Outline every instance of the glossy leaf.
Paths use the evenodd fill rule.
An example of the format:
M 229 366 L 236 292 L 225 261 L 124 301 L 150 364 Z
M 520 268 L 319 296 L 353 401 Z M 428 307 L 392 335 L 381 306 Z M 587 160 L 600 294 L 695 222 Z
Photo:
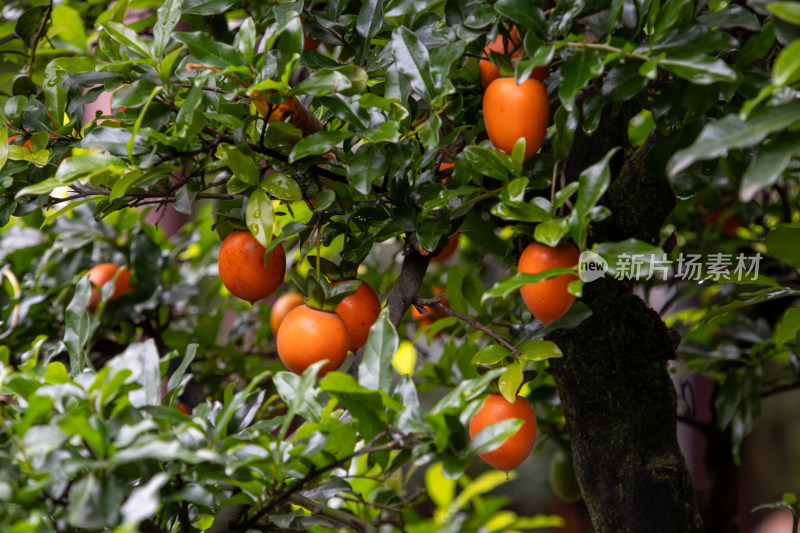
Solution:
M 696 140 L 689 147 L 675 153 L 671 158 L 668 165 L 669 176 L 673 178 L 679 173 L 697 161 L 705 160 L 722 156 L 732 149 L 748 147 L 761 142 L 769 134 L 786 128 L 800 120 L 800 102 L 794 101 L 780 106 L 763 108 L 752 113 L 747 120 L 741 120 L 736 114 L 730 114 L 716 121 L 705 126 Z
M 386 307 L 378 317 L 377 321 L 371 326 L 360 367 L 359 374 L 359 384 L 368 389 L 378 390 L 389 393 L 392 382 L 392 360 L 396 353 L 399 345 L 399 338 L 396 330 L 389 320 L 389 311 Z
M 267 196 L 263 189 L 259 187 L 251 194 L 248 202 L 246 212 L 246 223 L 249 230 L 260 244 L 266 248 L 273 238 L 274 212 L 271 200 Z

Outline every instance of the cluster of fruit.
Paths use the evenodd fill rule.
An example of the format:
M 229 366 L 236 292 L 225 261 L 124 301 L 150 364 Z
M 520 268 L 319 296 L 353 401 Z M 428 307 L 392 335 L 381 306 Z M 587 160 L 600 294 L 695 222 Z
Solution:
M 370 328 L 377 319 L 381 309 L 380 302 L 376 293 L 368 283 L 361 281 L 355 293 L 345 297 L 338 303 L 333 311 L 317 308 L 297 293 L 287 293 L 276 300 L 271 310 L 270 324 L 277 338 L 277 349 L 280 359 L 290 371 L 301 374 L 310 366 L 319 361 L 328 360 L 317 373 L 320 377 L 342 366 L 349 351 L 356 352 L 366 343 Z M 274 293 L 283 281 L 286 269 L 286 256 L 282 245 L 277 245 L 265 260 L 266 250 L 249 231 L 235 231 L 224 239 L 219 252 L 218 263 L 220 277 L 225 287 L 234 295 L 251 303 L 265 298 Z
M 497 150 L 510 154 L 519 139 L 525 138 L 525 162 L 539 150 L 546 136 L 549 113 L 547 93 L 543 85 L 549 71 L 548 66 L 535 68 L 522 84 L 518 84 L 514 77 L 501 77 L 499 69 L 488 58 L 491 52 L 510 55 L 511 64 L 516 63 L 522 54 L 522 44 L 515 27 L 506 35 L 500 35 L 488 45 L 479 64 L 480 81 L 485 90 L 483 105 L 484 120 L 488 137 Z M 518 396 L 511 403 L 501 394 L 491 394 L 470 420 L 469 431 L 471 438 L 487 426 L 509 419 L 522 419 L 522 425 L 496 449 L 480 454 L 481 458 L 493 467 L 506 471 L 515 468 L 525 460 L 533 448 L 537 432 L 537 424 L 534 412 L 527 400 Z M 567 289 L 576 276 L 567 273 L 552 278 L 523 286 L 521 290 L 522 298 L 533 316 L 547 325 L 563 316 L 571 306 L 575 298 Z M 518 273 L 536 274 L 555 268 L 573 268 L 579 261 L 578 251 L 572 246 L 551 247 L 534 242 L 528 245 L 521 255 L 518 264 Z M 562 455 L 557 461 L 561 464 L 565 462 Z

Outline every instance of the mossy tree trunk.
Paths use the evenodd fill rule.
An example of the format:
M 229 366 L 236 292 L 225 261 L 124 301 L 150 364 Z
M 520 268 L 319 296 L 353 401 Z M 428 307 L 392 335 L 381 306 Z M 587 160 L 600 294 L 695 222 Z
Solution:
M 562 349 L 565 357 L 554 361 L 551 368 L 561 399 L 572 447 L 576 473 L 595 526 L 600 533 L 639 532 L 691 532 L 703 530 L 689 471 L 678 444 L 676 393 L 667 369 L 667 360 L 672 359 L 680 337 L 665 326 L 659 316 L 634 294 L 630 283 L 608 277 L 585 285 L 582 300 L 594 313 L 576 329 L 557 331 L 550 336 Z M 642 147 L 623 150 L 611 163 L 612 182 L 602 202 L 612 210 L 612 217 L 594 227 L 593 239 L 599 242 L 612 242 L 635 238 L 659 245 L 659 229 L 675 204 L 675 198 L 664 176 L 647 168 L 647 158 L 660 139 L 656 131 Z M 601 122 L 605 127 L 589 139 L 578 130 L 566 170 L 568 181 L 576 180 L 580 171 L 598 160 L 613 146 L 626 146 L 627 117 L 623 113 L 616 117 L 605 116 Z

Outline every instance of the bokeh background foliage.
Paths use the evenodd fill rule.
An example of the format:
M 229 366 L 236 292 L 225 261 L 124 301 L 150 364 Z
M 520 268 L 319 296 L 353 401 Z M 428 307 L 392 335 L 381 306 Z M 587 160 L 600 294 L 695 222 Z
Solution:
M 500 444 L 517 426 L 499 423 L 471 442 L 465 427 L 495 379 L 506 394 L 519 390 L 534 406 L 541 428 L 535 456 L 570 450 L 587 508 L 598 531 L 622 531 L 656 523 L 674 531 L 721 530 L 736 520 L 736 485 L 711 483 L 697 498 L 675 438 L 678 418 L 710 443 L 707 476 L 737 475 L 742 443 L 759 418 L 762 397 L 794 390 L 798 383 L 798 156 L 800 17 L 794 2 L 653 0 L 563 2 L 427 0 L 266 2 L 212 1 L 7 1 L 0 13 L 0 270 L 0 394 L 0 530 L 14 532 L 103 530 L 126 531 L 510 531 L 561 526 L 564 520 L 532 502 L 552 497 L 532 480 L 547 478 L 546 466 L 518 478 L 478 466 L 477 454 Z M 295 280 L 327 265 L 315 256 L 354 266 L 387 304 L 363 352 L 347 361 L 360 371 L 291 375 L 278 361 L 269 324 L 270 299 L 252 306 L 232 298 L 218 280 L 216 260 L 219 241 L 234 229 L 248 229 L 269 249 L 282 242 Z M 548 327 L 530 317 L 516 290 L 533 279 L 514 273 L 519 252 L 533 239 L 551 246 L 563 240 L 611 259 L 622 254 L 762 254 L 758 279 L 604 281 L 571 287 L 581 298 L 563 319 Z M 485 136 L 478 71 L 485 46 L 517 27 L 521 59 L 490 54 L 503 73 L 525 81 L 536 67 L 549 65 L 550 133 L 541 151 L 526 162 L 519 144 L 510 155 L 496 151 Z M 136 290 L 112 301 L 110 283 L 95 314 L 85 311 L 91 288 L 85 270 L 103 261 L 129 265 Z M 457 316 L 445 316 L 423 328 L 402 317 L 418 295 L 429 297 L 444 287 L 450 307 L 513 343 L 514 353 Z M 454 234 L 459 241 L 458 260 L 427 264 Z M 671 496 L 649 506 L 642 483 Z M 505 483 L 519 485 L 514 504 L 500 492 Z M 703 384 L 711 395 L 704 408 L 692 391 Z

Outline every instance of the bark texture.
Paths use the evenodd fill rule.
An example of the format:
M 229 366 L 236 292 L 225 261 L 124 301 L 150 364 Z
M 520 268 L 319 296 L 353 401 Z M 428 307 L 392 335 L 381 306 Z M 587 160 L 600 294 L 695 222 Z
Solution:
M 609 277 L 584 285 L 582 300 L 594 313 L 576 329 L 557 331 L 550 335 L 563 351 L 564 357 L 553 362 L 551 368 L 560 395 L 572 446 L 575 470 L 594 524 L 599 533 L 641 532 L 687 533 L 703 531 L 689 471 L 678 444 L 676 393 L 667 369 L 667 361 L 673 357 L 680 337 L 665 326 L 658 315 L 633 293 L 630 284 Z M 594 227 L 589 239 L 613 242 L 634 238 L 658 244 L 660 226 L 675 204 L 675 198 L 664 176 L 647 172 L 646 159 L 659 139 L 656 131 L 642 147 L 622 150 L 611 161 L 612 182 L 602 201 L 612 212 L 612 216 Z M 613 146 L 626 146 L 625 134 L 628 117 L 624 112 L 612 117 L 606 111 L 601 121 L 602 129 L 589 139 L 578 127 L 566 171 L 568 181 L 575 181 L 582 170 L 597 161 Z
M 571 440 L 576 473 L 597 532 L 690 532 L 703 530 L 688 469 L 677 442 L 676 394 L 666 368 L 666 360 L 671 355 L 674 340 L 656 313 L 651 310 L 622 283 L 605 278 L 585 286 L 583 300 L 595 313 L 576 330 L 555 332 L 551 338 L 563 349 L 564 357 L 552 363 L 551 370 L 559 390 Z

